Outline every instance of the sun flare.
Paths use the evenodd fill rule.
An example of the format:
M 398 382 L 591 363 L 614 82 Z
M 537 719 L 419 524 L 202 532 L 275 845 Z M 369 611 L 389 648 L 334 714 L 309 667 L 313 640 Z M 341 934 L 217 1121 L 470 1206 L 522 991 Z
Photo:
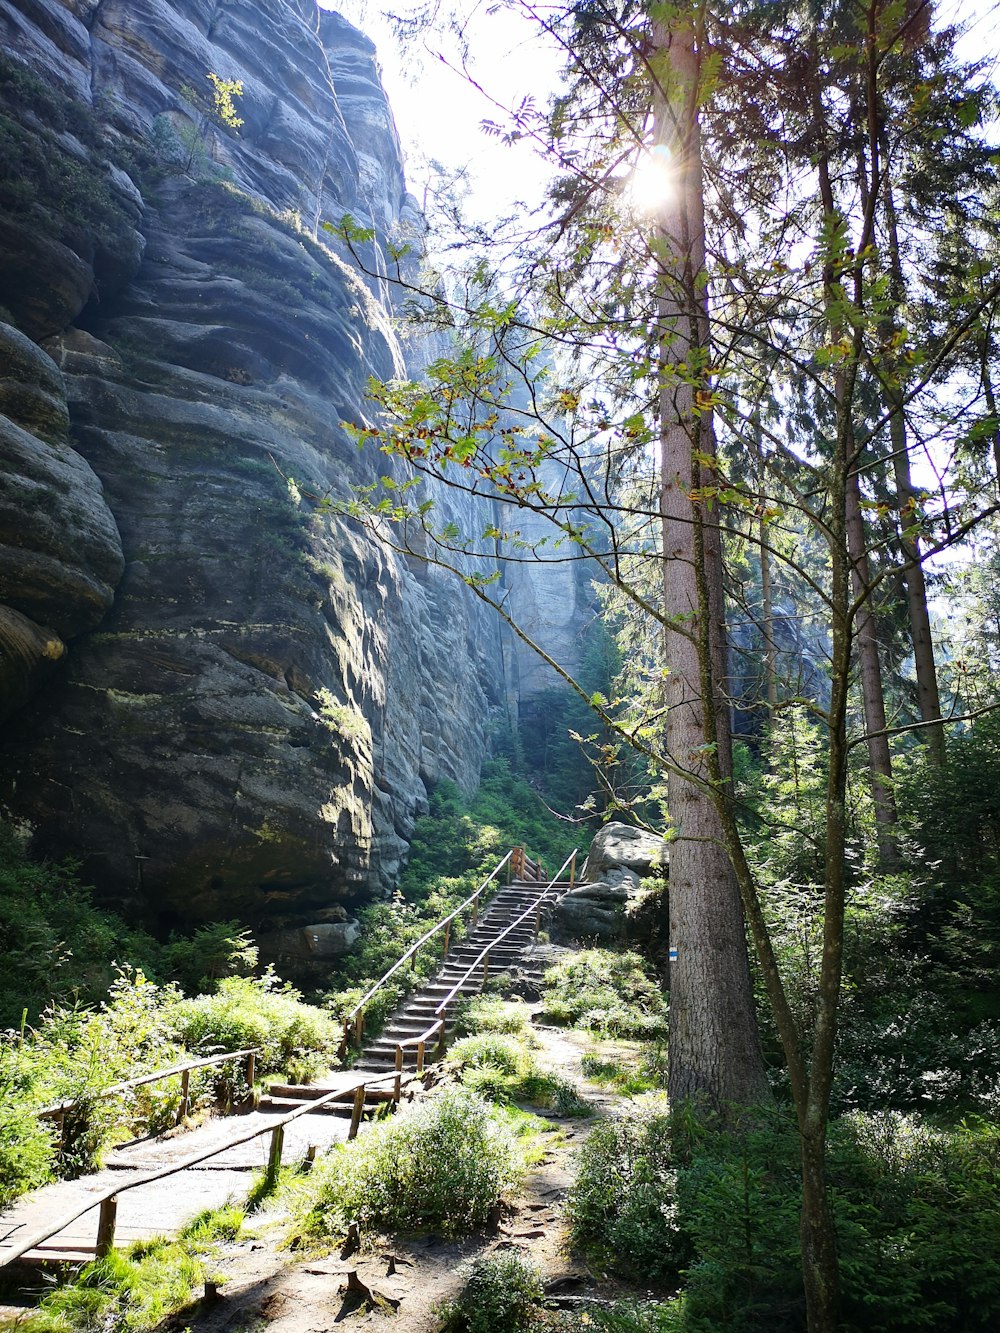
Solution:
M 627 200 L 635 212 L 642 214 L 651 214 L 657 211 L 670 196 L 673 189 L 673 176 L 671 154 L 665 145 L 656 145 L 640 157 L 628 181 L 625 192 Z

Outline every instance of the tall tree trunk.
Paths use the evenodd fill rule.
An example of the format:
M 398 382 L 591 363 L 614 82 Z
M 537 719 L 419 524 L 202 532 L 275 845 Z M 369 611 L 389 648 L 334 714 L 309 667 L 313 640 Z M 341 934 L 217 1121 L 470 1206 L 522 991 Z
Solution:
M 859 603 L 856 619 L 857 650 L 872 788 L 879 856 L 882 865 L 890 869 L 898 863 L 898 847 L 896 839 L 897 812 L 892 782 L 892 770 L 876 626 L 870 595 L 872 584 L 861 505 L 860 483 L 856 461 L 849 466 L 846 482 L 846 535 L 851 562 L 852 586 L 855 599 Z
M 715 455 L 710 406 L 698 379 L 707 361 L 707 313 L 704 294 L 704 208 L 696 91 L 698 64 L 693 29 L 653 24 L 655 143 L 668 147 L 674 167 L 673 190 L 657 216 L 660 397 L 661 501 L 667 676 L 666 750 L 677 771 L 669 775 L 668 805 L 678 834 L 670 853 L 670 940 L 678 955 L 672 966 L 668 1089 L 672 1100 L 705 1099 L 719 1109 L 758 1102 L 767 1088 L 752 995 L 742 911 L 734 871 L 727 852 L 717 802 L 730 799 L 730 739 L 725 703 L 719 686 L 725 651 L 718 507 L 713 521 L 697 493 L 717 480 L 706 459 Z
M 764 456 L 760 413 L 758 407 L 753 413 L 754 442 L 759 478 L 759 488 L 758 502 L 762 512 L 758 528 L 758 543 L 760 564 L 762 609 L 761 627 L 763 636 L 763 662 L 765 682 L 765 694 L 769 719 L 772 719 L 778 702 L 778 683 L 774 629 L 775 625 L 772 593 L 769 536 L 763 512 L 766 506 L 764 475 Z
M 919 539 L 912 527 L 917 510 L 917 503 L 911 477 L 902 388 L 894 378 L 887 387 L 892 415 L 890 419 L 890 438 L 900 520 L 900 542 L 907 564 L 904 576 L 920 717 L 925 726 L 921 735 L 933 760 L 939 764 L 945 763 L 945 741 L 933 641 Z M 889 246 L 891 291 L 897 306 L 905 300 L 905 287 L 900 253 L 896 212 L 891 180 L 887 175 L 884 184 L 885 208 Z
M 984 334 L 981 340 L 980 351 L 983 388 L 988 412 L 994 421 L 998 421 L 997 404 L 989 362 L 990 349 L 988 336 Z M 995 476 L 998 494 L 1000 494 L 1000 424 L 993 432 L 993 449 Z

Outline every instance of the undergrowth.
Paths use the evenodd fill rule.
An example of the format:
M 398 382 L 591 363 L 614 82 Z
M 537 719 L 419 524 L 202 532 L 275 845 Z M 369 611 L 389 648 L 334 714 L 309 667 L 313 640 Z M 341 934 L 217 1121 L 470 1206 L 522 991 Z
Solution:
M 0 1320 L 0 1333 L 97 1333 L 108 1329 L 118 1333 L 145 1333 L 191 1305 L 200 1296 L 216 1241 L 236 1239 L 243 1222 L 242 1210 L 228 1205 L 201 1213 L 174 1242 L 159 1238 L 138 1243 L 87 1264 L 73 1279 L 47 1292 L 36 1309 L 8 1320 Z
M 457 1300 L 450 1302 L 440 1310 L 441 1333 L 526 1333 L 537 1326 L 537 1317 L 544 1292 L 538 1271 L 528 1259 L 516 1253 L 498 1253 L 475 1262 L 470 1270 L 463 1292 Z
M 582 1028 L 607 1037 L 665 1038 L 667 1030 L 667 1004 L 661 988 L 648 974 L 644 960 L 637 953 L 592 949 L 575 953 L 546 971 L 542 1016 L 544 1021 Z
M 383 1230 L 411 1233 L 431 1230 L 450 1237 L 484 1229 L 506 1190 L 514 1185 L 524 1167 L 509 1125 L 481 1097 L 462 1089 L 453 1089 L 404 1109 L 389 1121 L 374 1125 L 351 1144 L 336 1145 L 315 1169 L 302 1225 L 304 1235 L 316 1238 L 342 1236 L 353 1221 L 364 1231 Z
M 669 1113 L 664 1098 L 641 1099 L 595 1127 L 581 1153 L 579 1174 L 568 1203 L 573 1237 L 593 1261 L 618 1274 L 668 1289 L 683 1283 L 683 1328 L 691 1333 L 793 1332 L 803 1327 L 800 1255 L 797 1242 L 800 1195 L 798 1134 L 790 1117 L 772 1108 L 759 1108 L 740 1134 Z M 841 1260 L 843 1333 L 906 1333 L 925 1328 L 940 1333 L 985 1333 L 1000 1320 L 1000 1273 L 991 1259 L 1000 1244 L 1000 1218 L 994 1204 L 1000 1180 L 1000 1128 L 985 1122 L 966 1123 L 950 1130 L 932 1128 L 915 1117 L 888 1112 L 871 1115 L 853 1113 L 831 1124 L 829 1178 Z M 672 1328 L 677 1307 L 672 1305 L 652 1327 Z

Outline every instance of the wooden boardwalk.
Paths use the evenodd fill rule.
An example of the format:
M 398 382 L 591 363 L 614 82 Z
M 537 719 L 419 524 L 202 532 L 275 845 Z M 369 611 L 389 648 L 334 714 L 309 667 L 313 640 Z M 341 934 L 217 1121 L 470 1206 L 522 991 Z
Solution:
M 58 1181 L 23 1196 L 0 1214 L 0 1264 L 24 1239 L 67 1217 L 93 1196 L 96 1206 L 63 1230 L 27 1253 L 26 1260 L 86 1260 L 94 1256 L 98 1221 L 97 1203 L 113 1186 L 123 1186 L 133 1178 L 170 1167 L 259 1129 L 268 1130 L 286 1113 L 278 1106 L 212 1120 L 193 1130 L 176 1132 L 168 1137 L 134 1142 L 108 1153 L 103 1170 L 75 1181 Z M 120 1192 L 116 1234 L 117 1246 L 161 1236 L 176 1236 L 200 1211 L 244 1200 L 250 1185 L 249 1174 L 267 1167 L 271 1136 L 266 1133 L 163 1179 Z M 348 1138 L 350 1102 L 346 1103 L 347 1116 L 320 1112 L 300 1117 L 285 1128 L 283 1160 L 288 1165 L 304 1159 L 312 1145 L 321 1151 Z M 350 1070 L 332 1071 L 311 1085 L 316 1093 L 354 1089 L 364 1077 Z

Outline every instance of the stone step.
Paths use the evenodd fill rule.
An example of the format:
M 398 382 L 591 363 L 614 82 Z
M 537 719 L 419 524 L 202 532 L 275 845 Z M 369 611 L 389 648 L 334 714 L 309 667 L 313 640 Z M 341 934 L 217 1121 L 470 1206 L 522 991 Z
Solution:
M 273 1097 L 265 1094 L 260 1100 L 258 1107 L 262 1110 L 270 1110 L 285 1114 L 299 1109 L 304 1105 L 309 1103 L 293 1098 Z M 312 1114 L 348 1117 L 352 1114 L 353 1104 L 351 1101 L 326 1104 L 315 1109 Z
M 308 1085 L 268 1084 L 267 1095 L 278 1100 L 292 1100 L 297 1104 L 320 1099 L 335 1090 L 316 1085 Z M 368 1088 L 366 1092 L 366 1101 L 376 1102 L 390 1100 L 392 1096 L 392 1088 Z M 338 1100 L 344 1104 L 351 1105 L 354 1097 L 354 1089 L 344 1089 Z

